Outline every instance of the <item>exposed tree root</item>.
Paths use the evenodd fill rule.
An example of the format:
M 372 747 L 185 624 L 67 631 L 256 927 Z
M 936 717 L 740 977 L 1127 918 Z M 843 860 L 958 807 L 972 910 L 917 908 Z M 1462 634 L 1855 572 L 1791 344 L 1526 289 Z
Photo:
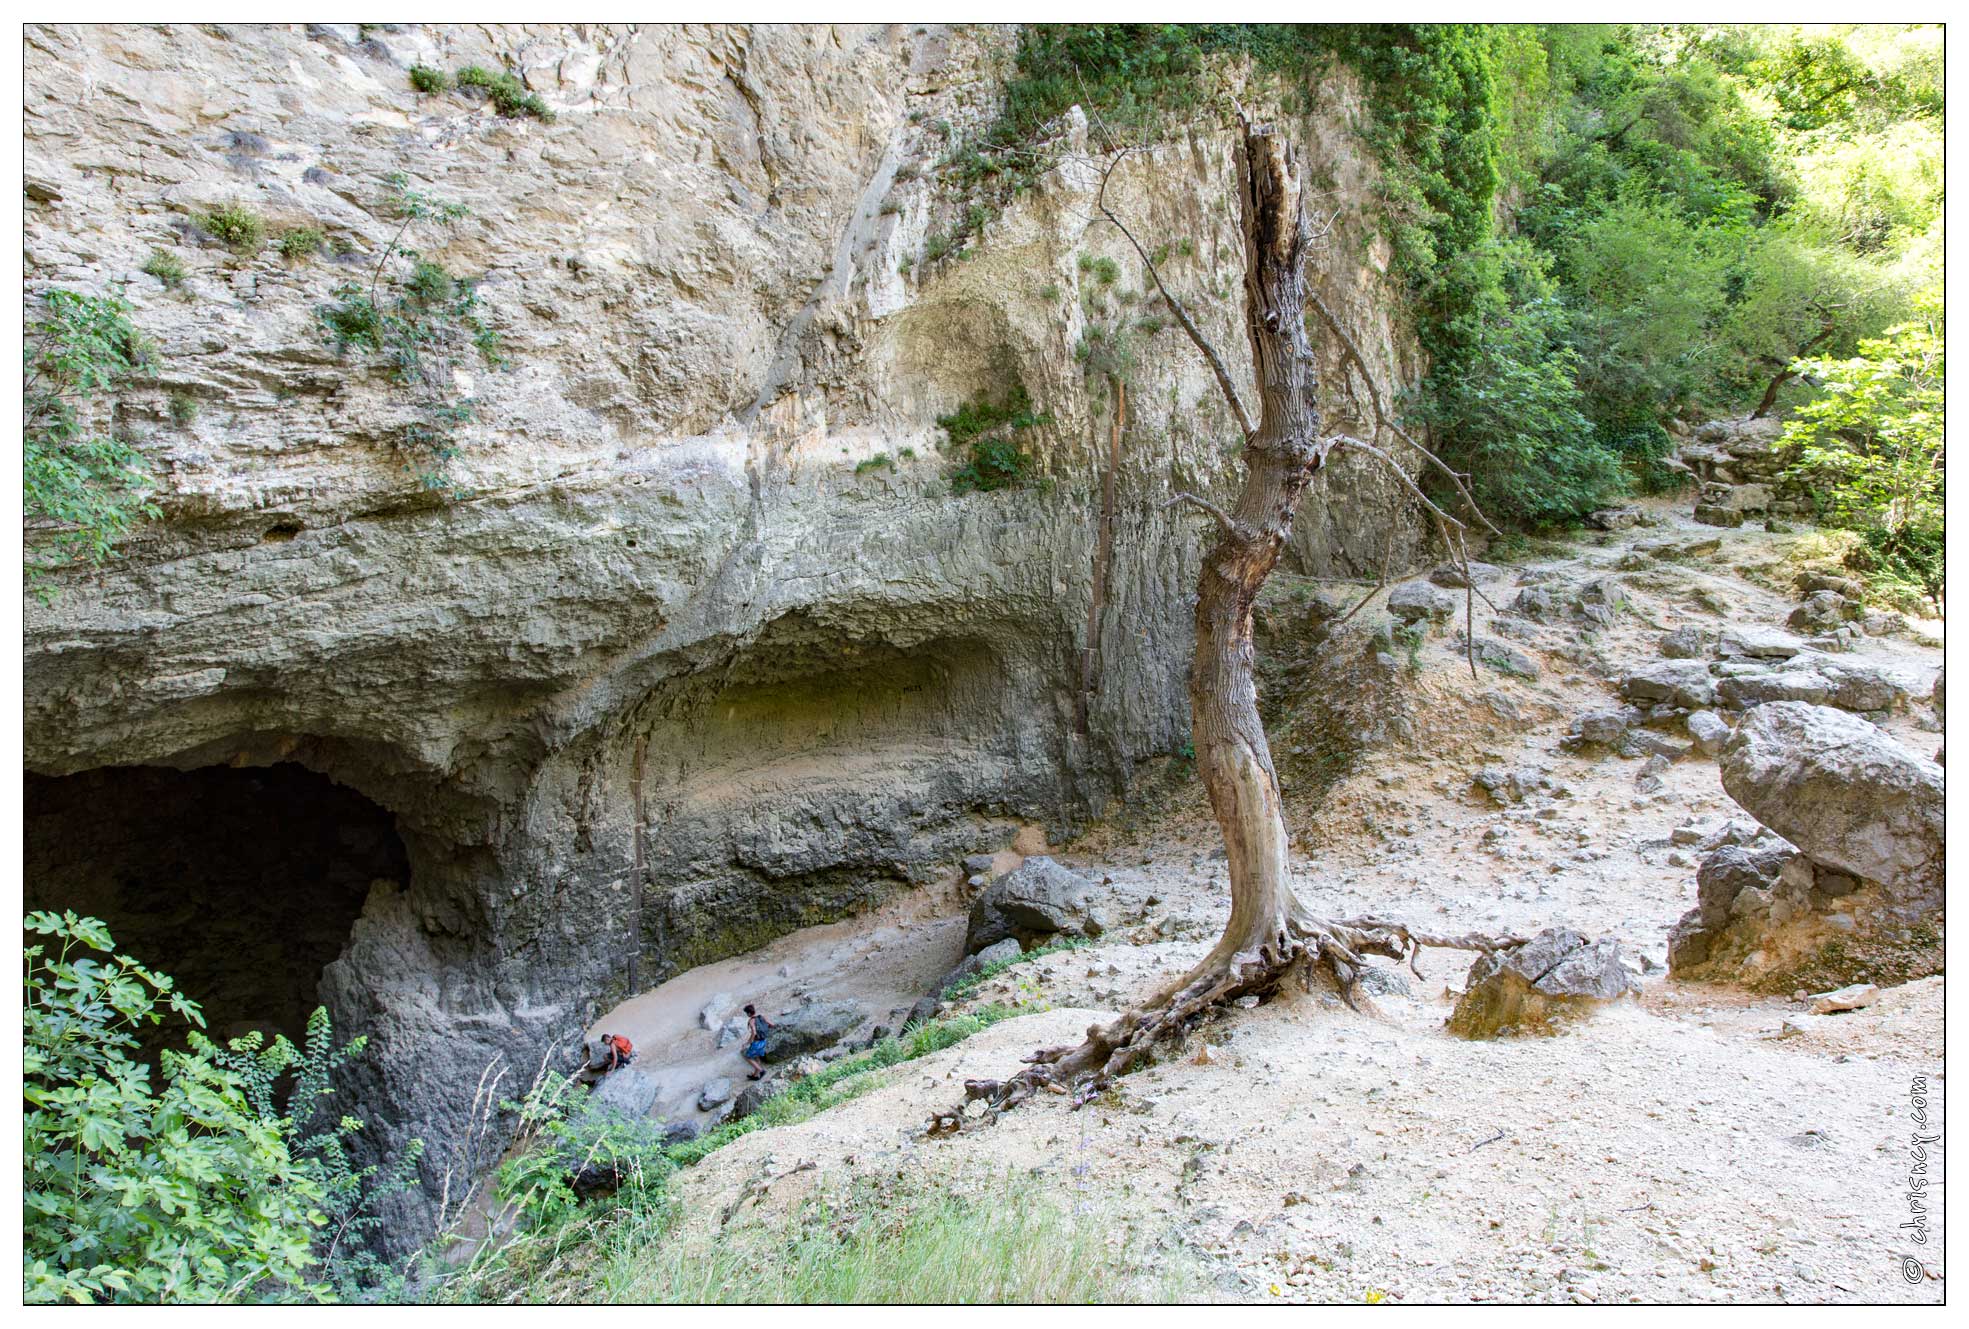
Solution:
M 1316 972 L 1331 976 L 1348 1005 L 1358 1009 L 1358 985 L 1365 955 L 1380 955 L 1404 961 L 1420 977 L 1415 961 L 1422 947 L 1492 952 L 1522 946 L 1526 938 L 1472 933 L 1450 936 L 1423 933 L 1397 921 L 1370 916 L 1344 920 L 1325 920 L 1294 912 L 1269 939 L 1246 949 L 1227 950 L 1223 941 L 1190 972 L 1107 1024 L 1090 1026 L 1082 1044 L 1041 1049 L 1025 1057 L 1029 1068 L 1007 1079 L 967 1079 L 965 1104 L 936 1114 L 926 1132 L 930 1135 L 949 1135 L 987 1125 L 1041 1091 L 1071 1095 L 1076 1109 L 1100 1093 L 1114 1080 L 1152 1056 L 1157 1045 L 1179 1039 L 1211 1011 L 1248 994 L 1269 994 L 1298 970 L 1309 987 Z

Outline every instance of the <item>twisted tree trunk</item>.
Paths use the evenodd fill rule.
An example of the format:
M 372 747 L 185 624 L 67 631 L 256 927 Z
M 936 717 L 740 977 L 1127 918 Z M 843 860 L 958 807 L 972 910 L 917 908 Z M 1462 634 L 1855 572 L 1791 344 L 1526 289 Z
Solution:
M 1259 591 L 1277 563 L 1304 492 L 1335 443 L 1320 438 L 1316 364 L 1305 328 L 1308 260 L 1312 242 L 1291 147 L 1269 128 L 1240 118 L 1237 150 L 1242 229 L 1246 249 L 1245 312 L 1261 412 L 1246 436 L 1244 487 L 1229 513 L 1190 495 L 1177 496 L 1214 516 L 1220 529 L 1200 573 L 1190 694 L 1195 759 L 1226 844 L 1232 899 L 1230 920 L 1218 942 L 1195 967 L 1107 1025 L 1092 1026 L 1082 1045 L 1036 1051 L 1027 1070 L 1007 1080 L 968 1080 L 967 1099 L 983 1108 L 953 1109 L 933 1119 L 931 1134 L 949 1133 L 991 1119 L 1042 1089 L 1084 1100 L 1212 1007 L 1242 995 L 1274 989 L 1295 967 L 1318 966 L 1329 972 L 1351 1003 L 1362 955 L 1372 953 L 1410 961 L 1423 944 L 1482 949 L 1516 944 L 1518 938 L 1428 936 L 1383 918 L 1327 920 L 1310 911 L 1292 886 L 1280 788 L 1258 709 L 1254 672 L 1253 610 Z M 1238 420 L 1249 420 L 1216 354 L 1190 319 L 1180 321 L 1213 365 Z

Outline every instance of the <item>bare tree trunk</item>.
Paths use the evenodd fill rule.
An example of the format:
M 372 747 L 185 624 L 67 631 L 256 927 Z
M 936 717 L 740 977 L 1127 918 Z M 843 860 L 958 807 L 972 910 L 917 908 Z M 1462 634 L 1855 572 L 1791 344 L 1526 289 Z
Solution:
M 1306 271 L 1312 242 L 1290 144 L 1240 116 L 1239 190 L 1246 255 L 1245 310 L 1260 403 L 1259 419 L 1246 435 L 1244 486 L 1232 512 L 1190 495 L 1178 495 L 1216 518 L 1220 530 L 1200 573 L 1190 691 L 1195 758 L 1227 848 L 1232 899 L 1230 920 L 1216 945 L 1194 968 L 1105 1026 L 1093 1026 L 1080 1046 L 1044 1049 L 1029 1056 L 1030 1068 L 1007 1080 L 968 1080 L 967 1099 L 983 1107 L 939 1113 L 930 1127 L 932 1134 L 951 1133 L 1009 1110 L 1040 1089 L 1086 1098 L 1211 1007 L 1247 993 L 1271 990 L 1294 968 L 1316 964 L 1334 976 L 1351 1003 L 1363 953 L 1412 960 L 1422 944 L 1486 950 L 1520 943 L 1518 938 L 1427 936 L 1385 919 L 1325 920 L 1306 908 L 1291 883 L 1281 792 L 1258 710 L 1254 671 L 1253 606 L 1289 535 L 1298 504 L 1335 441 L 1319 439 L 1316 363 L 1305 328 L 1308 293 Z M 1187 332 L 1214 367 L 1237 418 L 1248 419 L 1218 355 L 1172 299 Z

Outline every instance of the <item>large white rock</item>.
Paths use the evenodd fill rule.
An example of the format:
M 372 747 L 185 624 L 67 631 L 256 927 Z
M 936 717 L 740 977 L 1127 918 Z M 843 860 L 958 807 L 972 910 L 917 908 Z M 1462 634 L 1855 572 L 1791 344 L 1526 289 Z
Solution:
M 1940 908 L 1944 857 L 1943 768 L 1906 750 L 1871 723 L 1838 710 L 1796 702 L 1777 702 L 1750 709 L 1723 750 L 1719 767 L 1726 792 L 1761 822 L 1789 840 L 1813 860 L 1883 885 L 1897 904 L 1923 909 Z

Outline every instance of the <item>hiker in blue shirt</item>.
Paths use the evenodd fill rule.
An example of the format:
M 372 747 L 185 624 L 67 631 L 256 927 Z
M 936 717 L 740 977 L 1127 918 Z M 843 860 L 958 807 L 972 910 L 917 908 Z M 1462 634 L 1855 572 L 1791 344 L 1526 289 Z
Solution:
M 761 1058 L 765 1050 L 767 1032 L 774 1027 L 766 1018 L 758 1013 L 755 1006 L 749 1004 L 744 1007 L 744 1012 L 748 1018 L 748 1040 L 741 1053 L 753 1068 L 748 1078 L 755 1081 L 764 1077 L 766 1070 Z

